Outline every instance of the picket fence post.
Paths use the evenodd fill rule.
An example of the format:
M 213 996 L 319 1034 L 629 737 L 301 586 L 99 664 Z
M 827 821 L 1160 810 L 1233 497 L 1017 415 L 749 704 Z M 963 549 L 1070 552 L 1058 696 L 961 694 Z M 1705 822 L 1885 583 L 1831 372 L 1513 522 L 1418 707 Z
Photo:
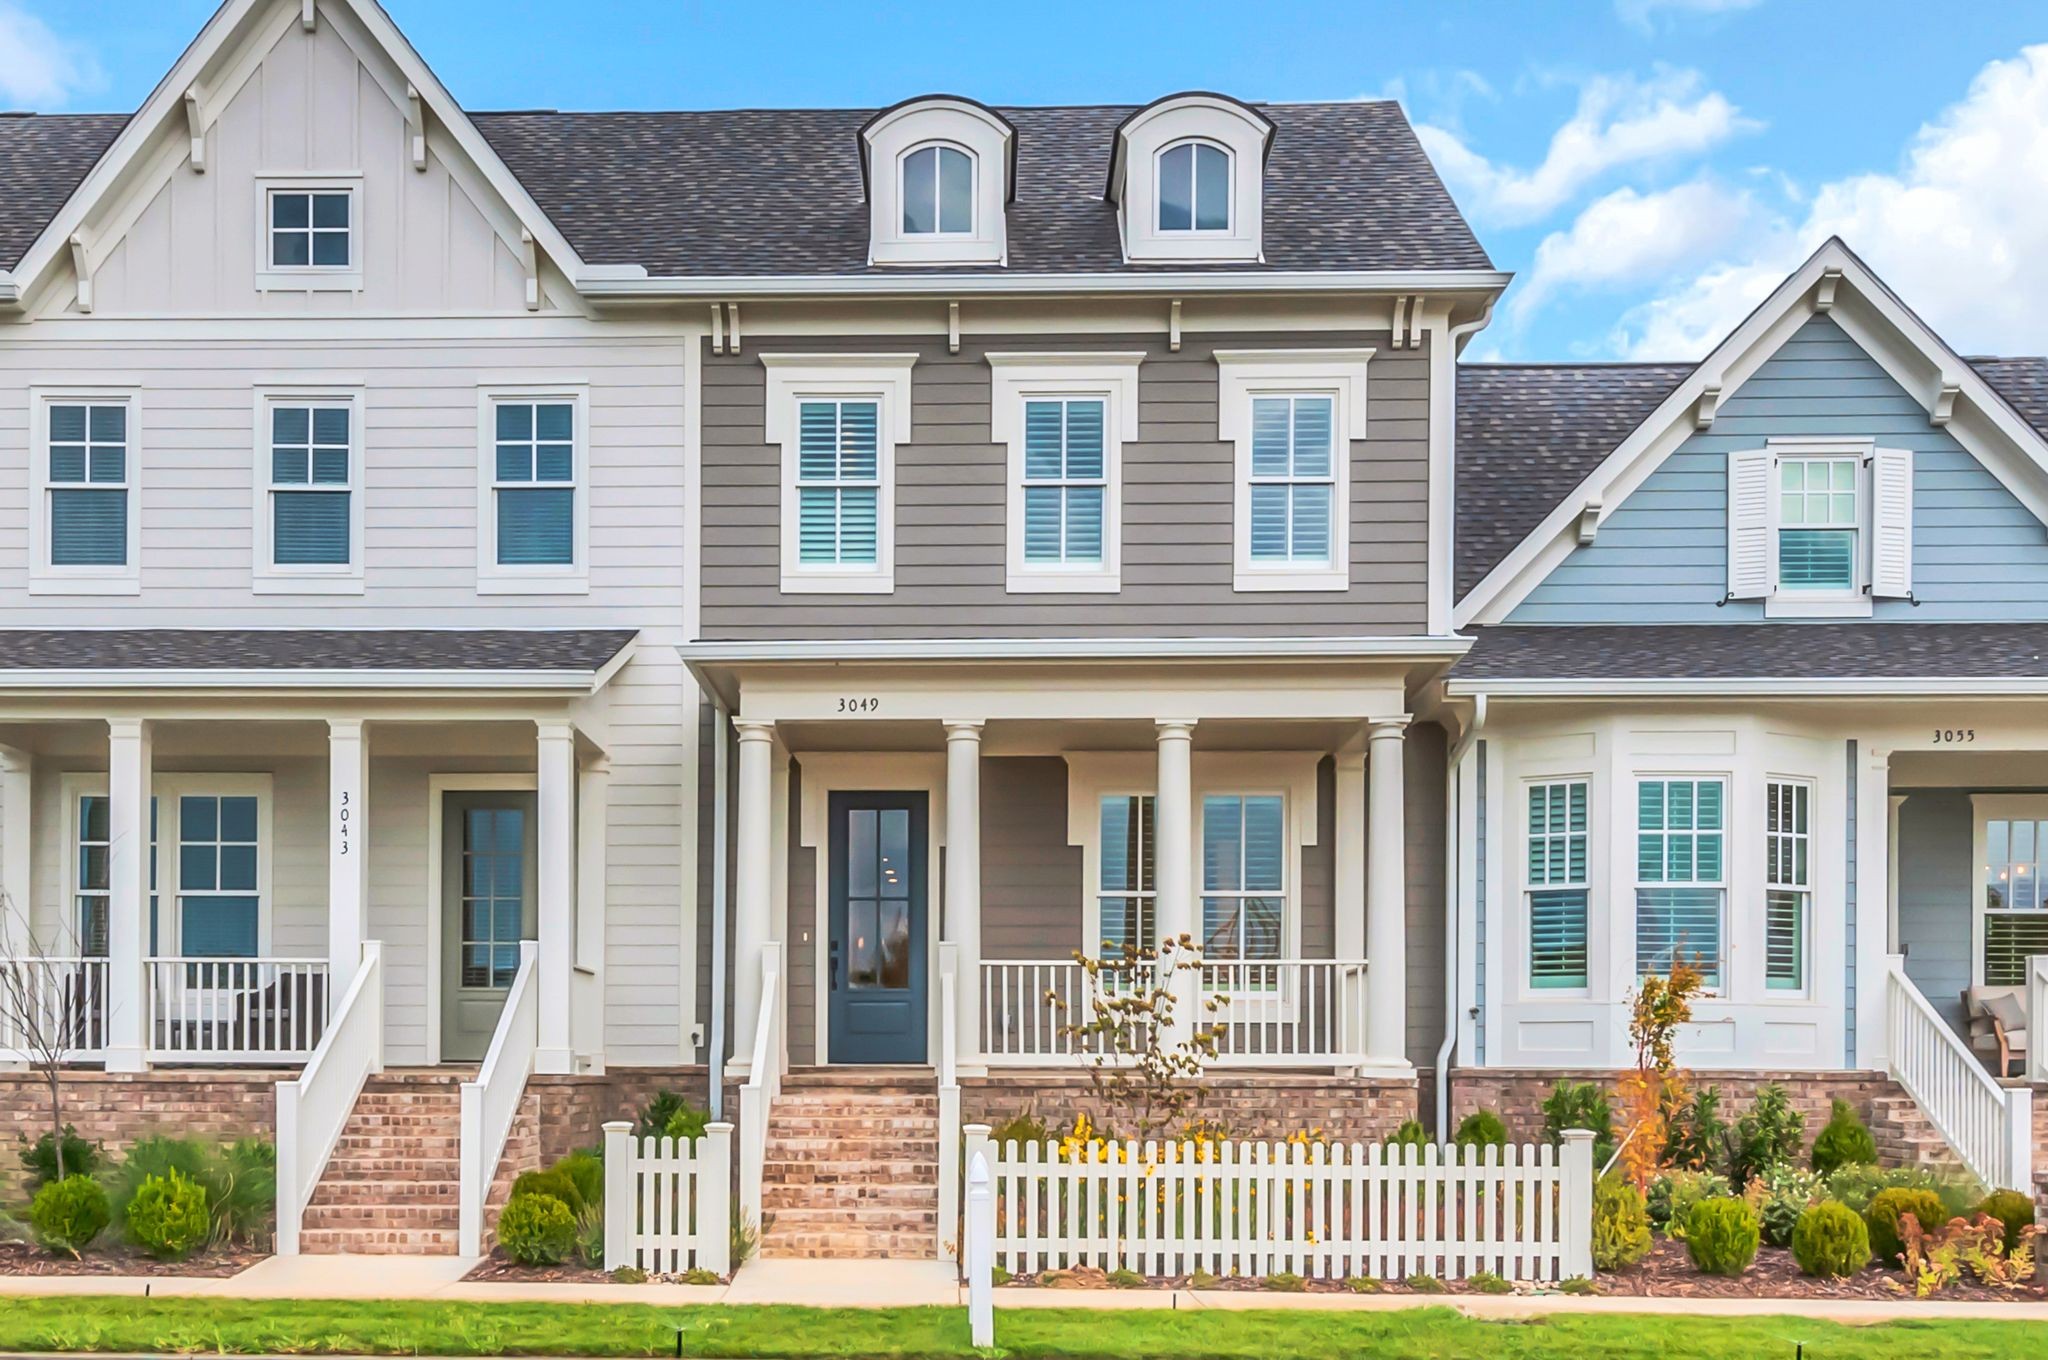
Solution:
M 731 1269 L 732 1153 L 734 1125 L 728 1121 L 706 1124 L 704 1134 L 698 1143 L 695 1169 L 697 1212 L 696 1236 L 697 1266 L 719 1276 L 727 1275 Z
M 605 1215 L 604 1224 L 604 1267 L 609 1272 L 631 1264 L 630 1240 L 635 1224 L 635 1141 L 631 1135 L 633 1125 L 625 1120 L 603 1123 Z
M 1592 1278 L 1593 1143 L 1595 1135 L 1586 1129 L 1567 1129 L 1563 1134 L 1559 1278 Z
M 981 1137 L 971 1157 L 967 1181 L 967 1252 L 971 1345 L 984 1350 L 993 1347 L 993 1266 L 995 1219 L 990 1167 L 985 1153 L 987 1130 L 985 1126 L 971 1126 L 980 1129 Z

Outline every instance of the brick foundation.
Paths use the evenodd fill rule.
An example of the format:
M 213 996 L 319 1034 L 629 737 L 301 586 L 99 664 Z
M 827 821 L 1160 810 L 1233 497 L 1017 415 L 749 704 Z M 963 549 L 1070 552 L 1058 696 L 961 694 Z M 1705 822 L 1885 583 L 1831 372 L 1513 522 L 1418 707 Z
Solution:
M 275 1083 L 296 1076 L 295 1071 L 264 1069 L 161 1070 L 132 1074 L 83 1069 L 66 1073 L 62 1083 L 62 1118 L 86 1139 L 103 1143 L 116 1158 L 139 1138 L 158 1134 L 214 1141 L 275 1136 Z M 33 1072 L 0 1072 L 0 1191 L 11 1197 L 24 1174 L 16 1154 L 20 1139 L 34 1141 L 50 1128 L 47 1086 Z
M 1315 1128 L 1337 1141 L 1377 1141 L 1419 1112 L 1416 1080 L 1374 1080 L 1307 1074 L 1211 1072 L 1205 1082 L 1209 1095 L 1197 1108 L 1197 1117 L 1219 1124 L 1236 1138 L 1275 1139 Z M 998 1123 L 1028 1110 L 1058 1130 L 1082 1110 L 1100 1119 L 1105 1114 L 1086 1073 L 1002 1073 L 961 1079 L 962 1122 Z
M 602 1124 L 615 1119 L 632 1119 L 660 1091 L 676 1091 L 696 1106 L 706 1105 L 709 1075 L 705 1066 L 676 1067 L 616 1067 L 601 1075 L 537 1075 L 529 1081 L 527 1100 L 536 1102 L 538 1153 L 542 1164 L 549 1164 L 576 1150 L 596 1147 L 602 1140 Z M 728 1099 L 727 1117 L 737 1118 L 736 1100 Z

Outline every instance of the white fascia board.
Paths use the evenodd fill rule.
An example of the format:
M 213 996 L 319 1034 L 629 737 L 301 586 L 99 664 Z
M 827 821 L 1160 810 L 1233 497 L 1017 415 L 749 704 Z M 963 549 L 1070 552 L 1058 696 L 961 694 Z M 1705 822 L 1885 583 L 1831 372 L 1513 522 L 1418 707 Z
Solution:
M 1445 692 L 1452 697 L 1609 698 L 1644 697 L 1677 697 L 1829 700 L 1856 697 L 1977 697 L 2048 695 L 2048 677 L 2000 677 L 1965 679 L 1934 677 L 1860 678 L 1846 677 L 1697 679 L 1693 678 L 1546 678 L 1461 680 L 1454 677 L 1445 682 Z
M 69 693 L 115 689 L 130 691 L 173 690 L 307 690 L 354 691 L 433 690 L 550 691 L 580 695 L 595 692 L 617 668 L 610 663 L 599 671 L 578 670 L 314 669 L 288 671 L 245 669 L 163 668 L 46 668 L 0 669 L 0 690 L 58 689 Z
M 937 296 L 1232 293 L 1252 295 L 1291 292 L 1314 293 L 1484 291 L 1498 293 L 1514 277 L 1508 272 L 1474 270 L 1408 271 L 1131 271 L 1060 274 L 869 274 L 842 276 L 760 275 L 672 277 L 621 277 L 614 265 L 587 270 L 575 280 L 580 291 L 590 299 L 744 299 L 750 296 Z
M 899 640 L 874 639 L 765 642 L 697 642 L 678 645 L 677 651 L 688 663 L 782 662 L 818 662 L 1136 660 L 1216 660 L 1261 659 L 1342 660 L 1409 657 L 1434 659 L 1461 656 L 1472 647 L 1472 638 L 1417 636 L 1350 638 L 1204 638 L 1133 640 L 1074 638 L 1061 639 Z

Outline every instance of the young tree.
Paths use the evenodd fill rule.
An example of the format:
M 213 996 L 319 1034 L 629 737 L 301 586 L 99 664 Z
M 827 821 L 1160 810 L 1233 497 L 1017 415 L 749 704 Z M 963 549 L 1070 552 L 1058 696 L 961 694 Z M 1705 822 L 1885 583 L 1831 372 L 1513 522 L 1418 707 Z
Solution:
M 1675 960 L 1668 977 L 1643 977 L 1633 998 L 1629 1034 L 1635 1050 L 1635 1066 L 1617 1083 L 1620 1102 L 1632 1126 L 1619 1153 L 1625 1173 L 1638 1189 L 1645 1189 L 1661 1164 L 1668 1137 L 1668 1111 L 1682 1101 L 1687 1074 L 1676 1065 L 1673 1047 L 1677 1030 L 1691 1019 L 1691 1002 L 1702 986 L 1702 975 L 1690 961 Z
M 1184 1038 L 1174 1038 L 1183 977 L 1198 988 L 1201 966 L 1200 949 L 1185 933 L 1151 948 L 1126 943 L 1109 959 L 1074 955 L 1087 974 L 1089 1015 L 1062 1027 L 1061 1033 L 1090 1055 L 1090 1080 L 1098 1100 L 1130 1122 L 1119 1132 L 1142 1141 L 1156 1136 L 1177 1137 L 1207 1092 L 1200 1080 L 1208 1062 L 1215 1058 L 1222 1030 L 1213 1026 L 1194 1029 Z M 1212 994 L 1203 998 L 1202 1009 L 1213 1016 L 1228 1002 L 1226 997 Z M 1048 993 L 1049 1004 L 1064 1011 L 1065 1003 L 1055 994 Z
M 6 954 L 0 957 L 0 1033 L 10 1034 L 22 1062 L 40 1077 L 47 1088 L 51 1135 L 56 1157 L 55 1179 L 65 1178 L 62 1086 L 65 1064 L 105 1005 L 105 996 L 96 995 L 91 973 L 74 962 L 83 956 L 79 940 L 65 927 L 58 928 L 55 953 L 43 947 L 34 933 L 27 913 L 4 896 L 0 898 L 0 942 L 6 942 Z

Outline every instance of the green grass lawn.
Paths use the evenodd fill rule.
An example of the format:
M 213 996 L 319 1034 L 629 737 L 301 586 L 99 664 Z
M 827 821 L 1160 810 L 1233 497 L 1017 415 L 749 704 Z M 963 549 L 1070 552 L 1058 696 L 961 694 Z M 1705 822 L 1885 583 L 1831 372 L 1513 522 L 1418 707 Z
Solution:
M 89 1352 L 648 1357 L 674 1356 L 887 1357 L 891 1360 L 971 1355 L 962 1309 L 818 1310 L 789 1307 L 679 1307 L 591 1304 L 472 1304 L 47 1297 L 0 1299 L 0 1352 Z M 1801 1345 L 1808 1360 L 2007 1360 L 2037 1351 L 2043 1333 L 2039 1324 L 1924 1320 L 1851 1328 L 1792 1317 L 1741 1319 L 1580 1316 L 1524 1323 L 1473 1320 L 1441 1307 L 1393 1312 L 1102 1312 L 1087 1310 L 998 1310 L 996 1354 L 1015 1357 L 1159 1357 L 1163 1360 L 1369 1355 L 1376 1360 L 1636 1360 L 1646 1354 L 1682 1360 L 1792 1360 Z

